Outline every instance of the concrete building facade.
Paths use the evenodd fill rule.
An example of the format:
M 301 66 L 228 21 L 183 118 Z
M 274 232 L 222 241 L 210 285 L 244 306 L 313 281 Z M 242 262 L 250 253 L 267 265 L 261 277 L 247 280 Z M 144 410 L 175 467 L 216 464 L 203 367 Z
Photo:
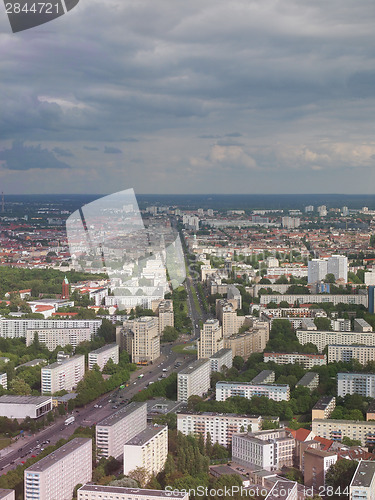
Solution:
M 198 355 L 198 359 L 209 358 L 215 354 L 222 349 L 224 344 L 223 341 L 222 329 L 217 319 L 207 319 L 203 325 L 203 328 L 200 332 L 200 337 L 197 343 Z
M 238 396 L 250 399 L 254 396 L 263 396 L 276 401 L 289 401 L 290 397 L 290 390 L 288 385 L 282 384 L 260 384 L 256 385 L 249 382 L 233 382 L 221 381 L 216 383 L 216 401 L 224 401 L 230 397 Z
M 213 355 L 210 358 L 211 371 L 221 372 L 225 366 L 228 370 L 232 367 L 233 363 L 232 350 L 230 349 L 225 349 L 223 348 L 218 351 Z
M 306 369 L 310 369 L 314 366 L 319 366 L 326 365 L 327 363 L 326 355 L 322 354 L 291 353 L 265 352 L 264 355 L 264 362 L 272 362 L 283 365 L 286 364 L 300 364 Z
M 110 358 L 114 364 L 118 364 L 119 360 L 119 346 L 116 344 L 109 344 L 88 353 L 88 368 L 91 370 L 95 364 L 99 366 L 100 370 L 102 370 Z
M 87 484 L 78 489 L 78 500 L 189 500 L 189 494 L 187 493 L 174 491 L 152 490 L 148 489 L 130 488 Z
M 0 416 L 7 417 L 13 419 L 24 419 L 27 417 L 34 419 L 40 418 L 53 409 L 52 397 L 46 396 L 28 396 L 8 395 L 4 395 L 0 397 Z
M 85 369 L 85 355 L 76 355 L 62 361 L 54 363 L 41 368 L 41 384 L 42 394 L 53 394 L 62 390 L 70 391 L 75 388 L 80 380 L 84 377 Z
M 177 393 L 178 401 L 187 402 L 189 397 L 193 395 L 201 396 L 207 392 L 210 386 L 210 379 L 211 367 L 209 359 L 200 359 L 193 362 L 187 367 L 178 373 L 177 388 Z

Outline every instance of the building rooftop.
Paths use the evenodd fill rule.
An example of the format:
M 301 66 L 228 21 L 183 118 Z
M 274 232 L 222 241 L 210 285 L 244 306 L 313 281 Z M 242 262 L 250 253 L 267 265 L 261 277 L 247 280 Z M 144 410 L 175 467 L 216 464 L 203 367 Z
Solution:
M 277 384 L 273 383 L 261 384 L 254 384 L 251 382 L 247 382 L 227 381 L 218 381 L 216 385 L 220 384 L 221 385 L 233 385 L 252 386 L 261 386 L 259 385 L 266 387 L 270 386 L 275 387 L 281 387 L 285 388 L 290 386 L 287 384 Z
M 218 417 L 220 416 L 224 417 L 245 418 L 257 419 L 261 419 L 263 418 L 259 415 L 242 414 L 230 413 L 207 412 L 183 411 L 180 411 L 176 413 L 178 414 L 185 415 L 208 416 Z
M 273 375 L 275 375 L 275 372 L 272 370 L 263 370 L 253 378 L 250 382 L 253 384 L 261 384 L 264 380 Z
M 296 385 L 307 385 L 317 378 L 319 379 L 319 374 L 315 372 L 307 372 L 297 383 Z
M 6 489 L 0 488 L 0 499 L 5 498 L 11 493 L 15 491 L 14 490 L 8 489 Z
M 181 499 L 185 498 L 188 494 L 182 492 L 159 490 L 155 490 L 134 488 L 130 488 L 110 486 L 92 485 L 94 484 L 87 484 L 83 486 L 77 491 L 79 491 L 110 493 L 128 495 L 136 495 L 138 498 L 143 496 L 147 498 L 151 496 L 163 498 L 174 499 Z
M 97 423 L 97 426 L 111 426 L 116 424 L 123 419 L 138 409 L 143 406 L 147 406 L 146 403 L 132 402 L 101 421 Z
M 84 360 L 84 355 L 75 355 L 65 359 L 61 359 L 60 361 L 56 362 L 53 363 L 42 368 L 43 369 L 53 369 L 63 365 L 74 360 L 78 360 L 78 358 L 83 358 Z
M 212 359 L 218 359 L 222 357 L 223 356 L 227 355 L 227 354 L 232 352 L 232 350 L 227 348 L 223 348 L 218 351 L 213 355 L 209 358 Z
M 313 448 L 307 448 L 305 451 L 305 453 L 311 454 L 323 458 L 331 456 L 336 456 L 337 454 L 338 453 L 326 451 Z
M 333 396 L 324 396 L 318 400 L 318 402 L 314 405 L 313 410 L 322 410 L 326 409 L 328 405 L 333 401 L 331 400 L 335 400 L 335 397 Z
M 115 348 L 113 347 L 117 347 L 117 344 L 115 343 L 111 343 L 113 344 L 108 344 L 101 347 L 95 350 L 91 351 L 90 351 L 89 355 L 92 354 L 99 354 L 106 351 Z
M 142 446 L 145 444 L 158 434 L 165 429 L 169 429 L 167 425 L 163 426 L 149 426 L 127 442 L 124 444 L 129 445 L 138 446 Z
M 176 413 L 178 410 L 186 407 L 186 403 L 178 401 L 174 401 L 168 400 L 164 398 L 158 398 L 147 401 L 147 413 L 151 415 L 158 414 L 166 414 L 171 412 Z
M 19 395 L 21 396 L 15 395 L 2 395 L 4 396 L 0 396 L 0 404 L 22 404 L 20 405 L 31 404 L 38 405 L 47 402 L 51 400 L 51 396 L 29 396 Z
M 195 370 L 208 363 L 209 363 L 209 359 L 205 358 L 201 358 L 203 359 L 196 360 L 190 364 L 190 365 L 179 372 L 178 371 L 178 375 L 182 374 L 184 375 L 192 373 Z
M 351 483 L 351 486 L 358 487 L 370 487 L 370 486 L 375 474 L 375 462 L 371 461 L 365 461 L 363 460 L 359 463 Z
M 65 444 L 36 463 L 26 469 L 26 472 L 32 473 L 33 472 L 43 472 L 49 468 L 61 459 L 65 457 L 76 450 L 83 445 L 88 442 L 92 442 L 92 438 L 74 438 L 74 439 Z
M 269 493 L 266 497 L 266 500 L 287 500 L 291 494 L 294 489 L 297 489 L 297 483 L 293 481 L 289 481 L 285 480 L 284 481 L 278 480 L 275 484 Z
M 15 370 L 22 367 L 32 367 L 37 366 L 42 363 L 47 362 L 47 360 L 46 359 L 38 358 L 22 364 L 15 367 Z

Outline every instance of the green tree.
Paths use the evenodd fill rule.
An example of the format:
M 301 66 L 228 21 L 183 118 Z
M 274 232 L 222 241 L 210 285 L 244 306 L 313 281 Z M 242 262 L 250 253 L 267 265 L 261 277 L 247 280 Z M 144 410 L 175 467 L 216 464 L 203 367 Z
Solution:
M 334 493 L 336 490 L 341 493 L 341 494 L 330 496 L 333 500 L 342 500 L 349 497 L 346 495 L 342 495 L 345 489 L 349 490 L 349 486 L 355 471 L 359 462 L 350 460 L 339 460 L 329 468 L 326 474 L 326 483 L 328 486 L 332 486 Z

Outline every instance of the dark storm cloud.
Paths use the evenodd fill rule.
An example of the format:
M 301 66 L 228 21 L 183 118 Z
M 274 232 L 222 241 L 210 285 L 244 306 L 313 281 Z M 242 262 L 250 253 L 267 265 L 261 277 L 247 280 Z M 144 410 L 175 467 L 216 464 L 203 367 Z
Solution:
M 122 154 L 122 150 L 118 148 L 107 146 L 105 146 L 104 151 L 104 153 L 109 154 Z
M 43 148 L 40 145 L 36 146 L 25 146 L 22 142 L 14 141 L 11 148 L 0 151 L 0 162 L 4 162 L 3 166 L 7 169 L 12 170 L 48 169 L 64 169 L 71 168 L 69 165 L 57 159 L 53 152 Z

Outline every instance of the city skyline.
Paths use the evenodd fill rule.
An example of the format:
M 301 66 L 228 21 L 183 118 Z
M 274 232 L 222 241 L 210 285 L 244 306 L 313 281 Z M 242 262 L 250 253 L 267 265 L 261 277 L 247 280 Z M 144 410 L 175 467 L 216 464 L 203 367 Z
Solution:
M 109 193 L 132 187 L 139 193 L 328 193 L 372 193 L 375 146 L 373 138 L 374 94 L 372 83 L 374 70 L 374 50 L 372 40 L 374 12 L 369 1 L 352 2 L 336 0 L 330 4 L 286 1 L 282 5 L 270 1 L 249 3 L 239 0 L 230 3 L 207 0 L 203 6 L 196 1 L 171 7 L 168 1 L 135 3 L 109 0 L 104 4 L 96 0 L 87 4 L 82 2 L 69 14 L 42 26 L 12 35 L 4 10 L 0 18 L 1 48 L 0 185 L 4 193 Z

